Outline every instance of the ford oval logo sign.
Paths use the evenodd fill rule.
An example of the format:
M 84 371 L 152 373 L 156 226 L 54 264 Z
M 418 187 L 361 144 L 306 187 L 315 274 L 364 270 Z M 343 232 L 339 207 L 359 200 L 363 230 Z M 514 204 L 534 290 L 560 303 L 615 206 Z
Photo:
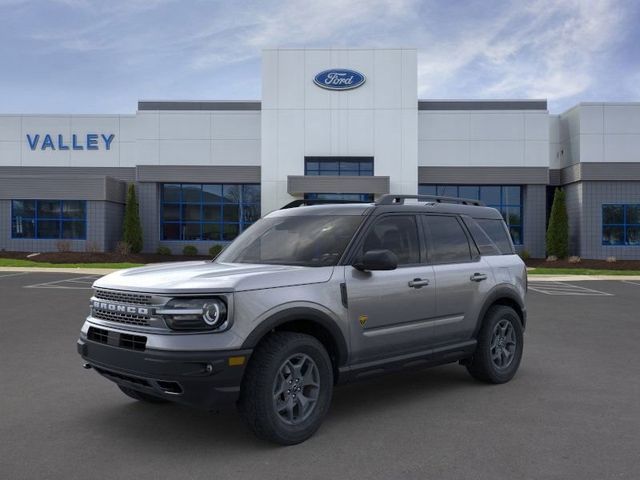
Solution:
M 345 69 L 330 69 L 318 73 L 314 78 L 314 83 L 320 87 L 331 90 L 347 90 L 356 88 L 364 84 L 366 79 L 363 74 L 353 70 Z

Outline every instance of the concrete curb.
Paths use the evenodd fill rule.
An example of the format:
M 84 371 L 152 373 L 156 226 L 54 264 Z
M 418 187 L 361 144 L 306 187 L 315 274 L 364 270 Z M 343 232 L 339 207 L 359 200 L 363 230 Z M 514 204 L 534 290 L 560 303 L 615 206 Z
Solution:
M 0 267 L 0 272 L 23 272 L 46 273 L 63 273 L 76 274 L 99 275 L 105 275 L 122 269 L 91 268 L 60 268 L 54 267 L 50 268 L 42 267 Z
M 532 275 L 531 274 L 527 277 L 529 282 L 544 281 L 586 281 L 603 280 L 636 281 L 640 282 L 640 276 L 636 275 L 548 275 L 544 274 Z

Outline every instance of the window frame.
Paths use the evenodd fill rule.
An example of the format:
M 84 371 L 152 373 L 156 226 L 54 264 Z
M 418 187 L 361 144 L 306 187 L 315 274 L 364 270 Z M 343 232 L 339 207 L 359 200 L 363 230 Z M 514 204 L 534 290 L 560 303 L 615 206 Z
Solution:
M 88 237 L 88 207 L 87 200 L 71 199 L 58 200 L 56 199 L 47 199 L 19 198 L 17 199 L 11 199 L 10 223 L 11 235 L 11 240 L 67 240 L 71 241 L 75 240 L 82 241 L 86 241 Z M 34 235 L 26 237 L 24 236 L 16 236 L 14 232 L 14 223 L 16 219 L 15 208 L 14 204 L 19 201 L 26 202 L 34 202 L 34 212 L 32 217 L 19 217 L 23 220 L 28 220 L 33 221 L 34 229 Z M 65 202 L 80 202 L 83 208 L 83 214 L 82 218 L 64 218 L 64 206 Z M 56 217 L 42 217 L 38 214 L 40 202 L 53 202 L 58 204 L 59 212 Z M 58 236 L 39 236 L 39 221 L 49 221 L 58 223 Z M 75 237 L 64 237 L 64 223 L 81 223 L 84 227 L 84 232 L 83 236 Z
M 631 223 L 627 222 L 628 216 L 627 212 L 629 207 L 640 208 L 640 203 L 603 203 L 601 206 L 601 246 L 608 247 L 640 247 L 640 243 L 634 244 L 627 243 L 627 228 L 632 227 L 640 229 L 640 223 Z M 604 230 L 608 227 L 617 227 L 622 228 L 623 237 L 623 243 L 618 244 L 612 243 L 605 243 L 604 238 Z M 605 215 L 604 211 L 606 207 L 622 207 L 623 213 L 622 223 L 605 223 Z
M 524 245 L 524 207 L 523 203 L 524 193 L 523 185 L 515 184 L 457 184 L 435 183 L 420 183 L 418 187 L 420 195 L 422 187 L 431 187 L 435 188 L 436 195 L 439 188 L 455 188 L 455 195 L 448 195 L 451 196 L 469 198 L 481 200 L 481 192 L 482 187 L 500 187 L 500 204 L 490 203 L 486 203 L 486 206 L 497 209 L 502 216 L 514 246 L 520 246 Z M 505 191 L 511 187 L 519 187 L 519 206 L 512 203 L 505 203 L 506 196 Z M 513 208 L 518 208 L 520 221 L 519 224 L 509 224 L 509 211 Z M 461 188 L 476 188 L 478 193 L 477 197 L 471 197 L 459 194 Z M 511 232 L 512 227 L 519 231 L 519 242 L 516 243 Z
M 231 242 L 260 218 L 250 221 L 246 220 L 245 209 L 257 207 L 259 212 L 261 207 L 261 200 L 244 202 L 246 187 L 262 187 L 259 183 L 222 182 L 214 183 L 172 182 L 164 182 L 157 185 L 160 190 L 159 227 L 159 237 L 161 242 Z M 205 186 L 220 186 L 220 202 L 209 202 L 204 200 Z M 199 220 L 184 220 L 184 206 L 199 206 Z M 184 192 L 184 186 L 193 187 L 198 187 L 199 192 L 199 201 L 185 201 Z M 169 185 L 179 186 L 178 200 L 174 201 L 165 201 L 165 187 Z M 219 208 L 219 219 L 215 221 L 207 221 L 204 217 L 204 209 L 208 206 L 214 206 Z M 199 233 L 197 240 L 184 238 L 184 228 L 189 225 L 198 225 Z M 225 206 L 238 207 L 237 221 L 225 221 Z M 178 220 L 164 220 L 166 206 L 174 206 L 178 208 Z M 164 225 L 177 225 L 179 238 L 165 238 Z M 206 225 L 218 226 L 217 238 L 204 239 L 204 229 Z M 226 192 L 229 187 L 238 187 L 239 195 L 236 202 L 226 199 Z M 225 239 L 225 225 L 237 226 L 237 234 L 230 239 Z
M 422 213 L 420 219 L 424 233 L 428 256 L 429 264 L 434 266 L 445 265 L 457 265 L 467 263 L 478 263 L 481 259 L 481 255 L 477 246 L 463 219 L 459 215 L 453 214 Z M 432 217 L 446 217 L 453 218 L 457 221 L 467 240 L 467 244 L 469 249 L 469 260 L 450 262 L 436 262 L 435 263 L 431 227 L 426 219 Z
M 361 229 L 355 233 L 355 243 L 352 245 L 348 245 L 345 251 L 344 261 L 339 262 L 338 265 L 353 265 L 361 254 L 364 242 L 367 236 L 372 230 L 378 222 L 387 218 L 400 216 L 405 217 L 413 217 L 419 244 L 419 263 L 403 264 L 398 264 L 397 269 L 415 267 L 429 265 L 428 261 L 428 257 L 426 249 L 426 240 L 422 229 L 419 224 L 418 214 L 414 212 L 398 212 L 396 213 L 388 213 L 372 216 L 370 220 L 361 226 Z

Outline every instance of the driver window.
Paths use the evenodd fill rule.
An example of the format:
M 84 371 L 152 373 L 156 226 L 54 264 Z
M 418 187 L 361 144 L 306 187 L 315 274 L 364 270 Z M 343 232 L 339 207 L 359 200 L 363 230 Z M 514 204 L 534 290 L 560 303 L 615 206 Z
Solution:
M 386 249 L 392 251 L 398 258 L 398 265 L 416 264 L 420 263 L 419 242 L 415 216 L 398 216 L 394 215 L 383 218 L 376 222 L 366 235 L 363 244 L 362 253 L 372 250 Z

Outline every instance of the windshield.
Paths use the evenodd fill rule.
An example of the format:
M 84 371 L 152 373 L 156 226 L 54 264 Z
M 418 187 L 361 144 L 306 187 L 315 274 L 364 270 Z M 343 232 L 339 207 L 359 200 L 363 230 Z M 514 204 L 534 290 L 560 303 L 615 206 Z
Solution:
M 336 265 L 363 218 L 362 216 L 327 216 L 310 215 L 306 216 L 287 216 L 268 218 L 258 221 L 239 237 L 216 259 L 216 263 L 245 263 L 290 265 L 316 267 Z

